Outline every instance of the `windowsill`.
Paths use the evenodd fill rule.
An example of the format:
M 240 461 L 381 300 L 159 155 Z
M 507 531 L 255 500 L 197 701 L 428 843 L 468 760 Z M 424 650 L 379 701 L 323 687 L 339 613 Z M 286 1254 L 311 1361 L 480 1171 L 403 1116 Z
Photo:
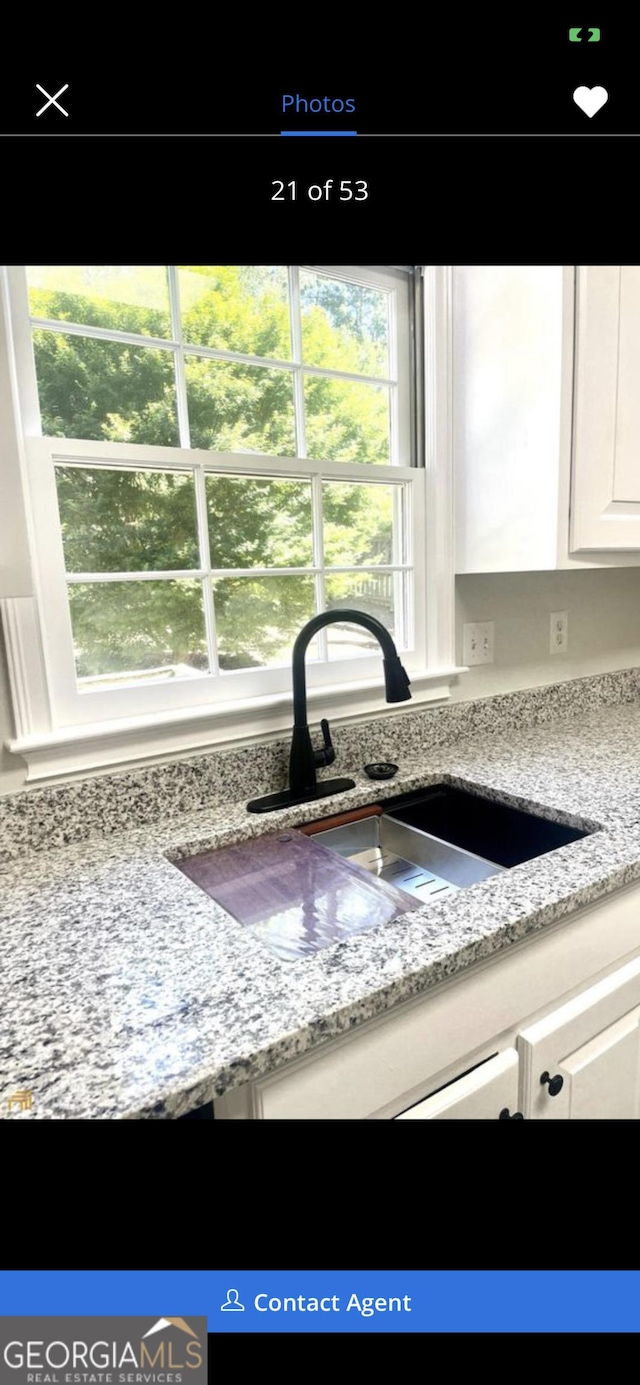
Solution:
M 146 716 L 138 716 L 78 726 L 69 726 L 44 734 L 14 738 L 4 742 L 8 750 L 26 760 L 28 783 L 109 770 L 177 754 L 190 755 L 207 749 L 236 746 L 288 734 L 292 724 L 292 701 L 290 691 L 269 696 Z M 468 670 L 462 665 L 411 673 L 412 701 L 389 706 L 384 700 L 380 679 L 355 682 L 334 689 L 326 688 L 308 689 L 309 719 L 325 715 L 337 724 L 375 717 L 401 715 L 449 697 L 452 678 Z

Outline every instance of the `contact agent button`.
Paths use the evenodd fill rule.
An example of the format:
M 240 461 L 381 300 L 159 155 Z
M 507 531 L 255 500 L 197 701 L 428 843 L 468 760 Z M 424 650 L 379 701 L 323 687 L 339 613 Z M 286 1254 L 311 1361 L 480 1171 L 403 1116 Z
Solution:
M 411 1299 L 409 1295 L 386 1297 L 375 1297 L 363 1296 L 353 1293 L 349 1296 L 334 1295 L 321 1297 L 299 1295 L 295 1297 L 280 1297 L 261 1292 L 254 1297 L 254 1307 L 259 1312 L 279 1313 L 302 1312 L 311 1313 L 324 1312 L 341 1313 L 358 1312 L 364 1317 L 371 1317 L 378 1313 L 399 1312 L 411 1312 Z

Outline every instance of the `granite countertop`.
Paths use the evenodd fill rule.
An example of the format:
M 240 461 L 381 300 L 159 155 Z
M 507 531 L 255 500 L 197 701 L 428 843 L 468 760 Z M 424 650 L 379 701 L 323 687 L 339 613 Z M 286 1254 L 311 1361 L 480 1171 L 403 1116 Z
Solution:
M 232 781 L 206 807 L 165 818 L 158 804 L 156 821 L 8 860 L 0 871 L 0 958 L 2 981 L 2 1104 L 19 1089 L 33 1092 L 33 1107 L 16 1118 L 174 1118 L 245 1081 L 264 1075 L 290 1060 L 558 920 L 618 888 L 640 878 L 640 701 L 604 706 L 546 723 L 462 736 L 453 744 L 419 748 L 415 722 L 395 781 L 375 785 L 360 773 L 356 788 L 336 798 L 262 817 L 248 814 Z M 279 960 L 176 868 L 174 859 L 391 796 L 444 779 L 572 824 L 599 828 L 593 835 L 402 916 L 385 927 L 359 934 L 297 962 Z

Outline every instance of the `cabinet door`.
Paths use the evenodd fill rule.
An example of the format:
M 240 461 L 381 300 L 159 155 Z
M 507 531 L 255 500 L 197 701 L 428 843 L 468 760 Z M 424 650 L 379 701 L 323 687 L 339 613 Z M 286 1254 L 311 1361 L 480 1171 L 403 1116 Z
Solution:
M 637 1119 L 640 1113 L 640 959 L 636 959 L 529 1028 L 518 1037 L 517 1044 L 522 1062 L 524 1116 L 539 1119 Z
M 512 1048 L 484 1063 L 469 1073 L 394 1118 L 399 1120 L 464 1119 L 498 1119 L 503 1110 L 508 1110 L 510 1117 L 515 1113 L 518 1093 L 518 1054 Z
M 574 433 L 573 445 L 571 551 L 640 549 L 640 392 L 637 384 L 640 373 L 640 266 L 584 266 L 578 268 Z

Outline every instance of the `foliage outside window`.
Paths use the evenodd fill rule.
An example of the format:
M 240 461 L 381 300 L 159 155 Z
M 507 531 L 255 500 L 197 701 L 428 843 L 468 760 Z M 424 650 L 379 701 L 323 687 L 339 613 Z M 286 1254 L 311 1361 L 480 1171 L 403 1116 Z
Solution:
M 411 568 L 408 539 L 409 485 L 388 469 L 407 467 L 406 341 L 398 368 L 397 283 L 379 274 L 276 266 L 33 266 L 28 269 L 29 303 L 43 435 L 86 440 L 86 456 L 56 463 L 55 478 L 78 687 L 85 691 L 286 666 L 293 637 L 314 611 L 352 605 L 376 615 L 392 632 L 400 649 L 411 647 Z M 336 625 L 316 639 L 309 655 L 321 663 L 355 658 L 374 650 L 366 631 Z M 109 444 L 108 454 L 92 455 L 91 443 Z M 175 449 L 175 465 L 166 459 L 166 448 Z

